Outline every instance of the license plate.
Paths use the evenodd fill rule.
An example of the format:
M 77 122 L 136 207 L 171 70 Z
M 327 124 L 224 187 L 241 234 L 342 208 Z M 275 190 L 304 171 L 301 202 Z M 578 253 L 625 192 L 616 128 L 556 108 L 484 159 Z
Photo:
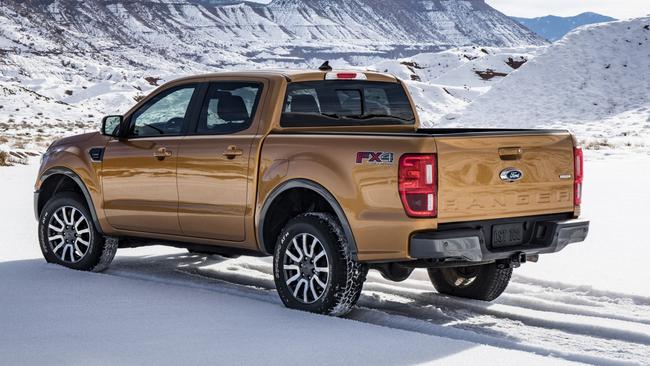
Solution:
M 492 247 L 505 247 L 512 246 L 521 245 L 523 241 L 523 224 L 519 223 L 517 224 L 513 224 L 497 225 L 493 226 L 492 237 Z

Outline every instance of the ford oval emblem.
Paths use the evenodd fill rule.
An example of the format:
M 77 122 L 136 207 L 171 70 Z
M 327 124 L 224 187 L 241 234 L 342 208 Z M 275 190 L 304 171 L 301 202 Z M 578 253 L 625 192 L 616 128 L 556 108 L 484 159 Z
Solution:
M 507 168 L 500 173 L 500 177 L 502 181 L 509 182 L 513 182 L 518 181 L 522 179 L 524 175 L 522 171 L 518 169 L 514 168 Z

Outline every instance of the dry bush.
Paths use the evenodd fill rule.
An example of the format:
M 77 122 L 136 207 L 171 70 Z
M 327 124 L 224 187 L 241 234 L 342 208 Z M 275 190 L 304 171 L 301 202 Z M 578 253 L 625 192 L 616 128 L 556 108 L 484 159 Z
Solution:
M 511 57 L 508 58 L 508 61 L 506 61 L 506 64 L 512 68 L 514 69 L 518 69 L 524 64 L 528 61 L 526 57 L 520 56 L 521 57 L 517 60 L 516 60 Z
M 21 139 L 14 142 L 14 147 L 20 149 L 25 149 L 26 145 L 26 141 Z
M 604 148 L 611 149 L 616 147 L 607 140 L 609 139 L 604 139 L 586 140 L 581 144 L 585 150 L 600 150 Z
M 489 80 L 495 77 L 504 77 L 508 75 L 507 73 L 498 72 L 491 69 L 488 69 L 484 71 L 480 70 L 475 70 L 474 72 L 484 80 Z
M 8 152 L 4 151 L 0 151 L 0 166 L 9 166 L 11 165 L 9 161 L 10 156 Z

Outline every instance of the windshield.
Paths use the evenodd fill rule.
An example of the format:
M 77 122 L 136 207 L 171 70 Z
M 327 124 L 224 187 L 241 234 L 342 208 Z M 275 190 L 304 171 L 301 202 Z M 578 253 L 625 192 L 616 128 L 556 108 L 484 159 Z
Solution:
M 380 125 L 413 125 L 416 121 L 407 94 L 400 83 L 359 81 L 323 80 L 319 81 L 291 83 L 288 87 L 281 122 L 282 127 L 329 126 Z

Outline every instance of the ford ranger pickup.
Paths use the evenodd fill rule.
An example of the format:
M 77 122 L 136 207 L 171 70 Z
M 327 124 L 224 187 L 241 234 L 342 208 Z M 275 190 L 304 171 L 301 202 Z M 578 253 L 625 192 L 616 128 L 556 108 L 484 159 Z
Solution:
M 100 132 L 63 138 L 53 143 L 44 154 L 35 187 L 34 208 L 37 215 L 40 246 L 46 261 L 78 270 L 101 271 L 110 264 L 118 248 L 160 245 L 179 247 L 197 254 L 273 256 L 273 274 L 279 296 L 288 308 L 338 316 L 346 315 L 359 298 L 368 270 L 373 268 L 392 281 L 405 281 L 415 268 L 426 268 L 434 288 L 441 294 L 488 301 L 496 299 L 507 286 L 514 268 L 527 261 L 536 262 L 540 254 L 557 253 L 569 244 L 585 241 L 590 223 L 579 219 L 583 178 L 583 153 L 570 133 L 562 130 L 442 129 L 421 127 L 413 100 L 403 82 L 388 74 L 360 71 L 324 70 L 227 72 L 183 78 L 160 87 L 125 114 L 105 117 Z

